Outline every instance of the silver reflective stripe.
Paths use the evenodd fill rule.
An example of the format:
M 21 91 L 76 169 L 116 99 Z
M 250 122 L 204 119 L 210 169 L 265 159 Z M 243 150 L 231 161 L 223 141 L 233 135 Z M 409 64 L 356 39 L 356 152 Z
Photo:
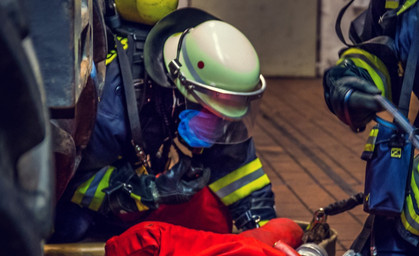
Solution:
M 99 171 L 97 173 L 94 177 L 89 187 L 85 193 L 84 192 L 84 196 L 81 202 L 81 205 L 88 206 L 89 206 L 94 196 L 98 186 L 102 180 L 108 169 L 108 166 L 104 167 Z
M 261 177 L 265 174 L 261 167 L 259 169 L 237 180 L 222 188 L 215 192 L 216 194 L 219 198 L 223 198 L 244 186 Z
M 408 207 L 406 206 L 404 210 L 405 212 L 406 221 L 407 221 L 412 228 L 418 231 L 419 231 L 419 223 L 414 220 L 410 214 Z M 416 199 L 412 198 L 412 202 L 413 201 Z

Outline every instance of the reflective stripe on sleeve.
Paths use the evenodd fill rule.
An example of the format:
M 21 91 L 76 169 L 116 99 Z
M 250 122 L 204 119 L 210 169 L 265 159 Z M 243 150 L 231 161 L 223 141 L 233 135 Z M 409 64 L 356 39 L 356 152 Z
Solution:
M 254 191 L 262 188 L 270 183 L 269 179 L 262 169 L 262 165 L 259 159 L 258 158 L 221 178 L 209 185 L 209 187 L 222 201 L 226 206 L 230 205 L 243 198 L 244 198 Z
M 417 158 L 414 162 L 414 170 L 413 168 L 410 184 L 410 194 L 406 198 L 404 208 L 401 215 L 401 221 L 406 230 L 410 232 L 415 235 L 419 235 L 419 191 L 418 187 L 419 181 L 419 171 L 418 167 L 419 167 Z
M 401 215 L 401 221 L 405 229 L 415 235 L 419 235 L 419 217 L 414 210 L 413 201 L 410 195 L 406 198 L 405 205 L 405 207 Z
M 105 194 L 102 190 L 109 186 L 109 179 L 112 173 L 116 168 L 112 166 L 106 166 L 99 170 L 95 175 L 85 182 L 79 186 L 73 195 L 71 201 L 75 203 L 88 208 L 94 211 L 98 211 L 104 200 Z
M 382 96 L 387 98 L 387 99 L 391 100 L 391 81 L 390 76 L 386 67 L 382 61 L 376 56 L 371 54 L 368 52 L 361 49 L 355 48 L 350 48 L 344 52 L 341 56 L 337 63 L 338 64 L 346 58 L 351 59 L 355 65 L 366 70 L 372 79 L 378 89 L 382 92 Z

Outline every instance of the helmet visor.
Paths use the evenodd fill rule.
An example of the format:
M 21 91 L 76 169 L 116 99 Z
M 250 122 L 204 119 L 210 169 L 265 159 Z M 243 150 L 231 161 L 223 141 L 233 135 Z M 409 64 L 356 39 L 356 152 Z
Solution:
M 262 75 L 259 76 L 259 82 L 255 89 L 249 92 L 235 92 L 193 81 L 188 79 L 180 72 L 178 68 L 174 67 L 176 64 L 176 59 L 169 64 L 170 73 L 175 74 L 179 77 L 180 85 L 184 87 L 189 95 L 190 95 L 199 103 L 216 114 L 224 118 L 234 120 L 239 120 L 248 114 L 249 108 L 253 101 L 258 101 L 261 99 L 266 88 L 266 81 Z
M 245 117 L 252 110 L 250 107 L 254 102 L 259 102 L 266 88 L 266 82 L 262 75 L 260 75 L 260 81 L 256 89 L 250 92 L 234 92 L 206 85 L 186 79 L 181 80 L 182 84 L 193 98 L 203 106 L 218 115 L 225 119 L 235 120 L 239 120 Z
M 242 142 L 246 140 L 252 136 L 254 122 L 260 101 L 253 101 L 247 108 L 247 113 L 241 120 L 235 120 L 223 118 L 213 113 L 207 109 L 201 107 L 201 109 L 188 108 L 181 112 L 179 116 L 180 118 L 180 122 L 178 127 L 178 131 L 183 140 L 192 147 L 203 147 L 205 148 L 210 147 L 214 144 L 234 144 Z

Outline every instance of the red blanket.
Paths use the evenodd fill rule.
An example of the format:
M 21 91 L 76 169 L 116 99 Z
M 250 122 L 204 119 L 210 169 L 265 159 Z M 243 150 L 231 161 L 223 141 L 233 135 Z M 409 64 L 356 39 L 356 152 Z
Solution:
M 284 218 L 279 218 L 270 221 L 261 228 L 243 232 L 240 234 L 223 234 L 186 228 L 181 226 L 160 222 L 142 222 L 132 227 L 119 236 L 113 237 L 106 242 L 106 256 L 142 255 L 167 256 L 183 256 L 188 255 L 211 256 L 249 255 L 252 256 L 290 256 L 298 255 L 293 248 L 295 248 L 301 244 L 301 238 L 303 234 L 303 230 L 292 220 Z M 275 248 L 272 246 L 277 242 Z

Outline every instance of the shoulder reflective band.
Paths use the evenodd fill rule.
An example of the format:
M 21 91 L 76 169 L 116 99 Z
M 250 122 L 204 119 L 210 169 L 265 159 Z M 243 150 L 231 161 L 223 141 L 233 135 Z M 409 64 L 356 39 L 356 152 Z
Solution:
M 98 211 L 104 200 L 105 193 L 101 191 L 109 186 L 109 179 L 112 173 L 116 168 L 112 166 L 106 166 L 99 170 L 95 175 L 85 182 L 79 186 L 72 197 L 71 201 L 77 204 L 88 208 L 94 211 Z
M 418 162 L 416 158 L 413 164 L 414 168 L 412 174 L 410 185 L 410 190 L 409 194 L 406 198 L 404 208 L 401 215 L 401 221 L 405 229 L 411 233 L 415 235 L 419 235 L 419 206 L 418 208 L 419 200 L 419 188 L 418 190 L 419 178 Z
M 264 187 L 270 183 L 269 179 L 262 169 L 262 165 L 259 159 L 257 158 L 249 163 L 241 167 L 221 178 L 209 185 L 209 187 L 222 201 L 227 206 L 232 204 L 239 200 L 244 198 L 254 191 L 255 191 Z
M 365 69 L 371 77 L 377 87 L 381 91 L 383 96 L 391 100 L 391 82 L 389 74 L 387 69 L 383 62 L 376 56 L 369 53 L 361 49 L 355 48 L 350 48 L 343 53 L 337 64 L 344 60 L 342 59 L 348 58 L 352 60 L 356 66 Z

